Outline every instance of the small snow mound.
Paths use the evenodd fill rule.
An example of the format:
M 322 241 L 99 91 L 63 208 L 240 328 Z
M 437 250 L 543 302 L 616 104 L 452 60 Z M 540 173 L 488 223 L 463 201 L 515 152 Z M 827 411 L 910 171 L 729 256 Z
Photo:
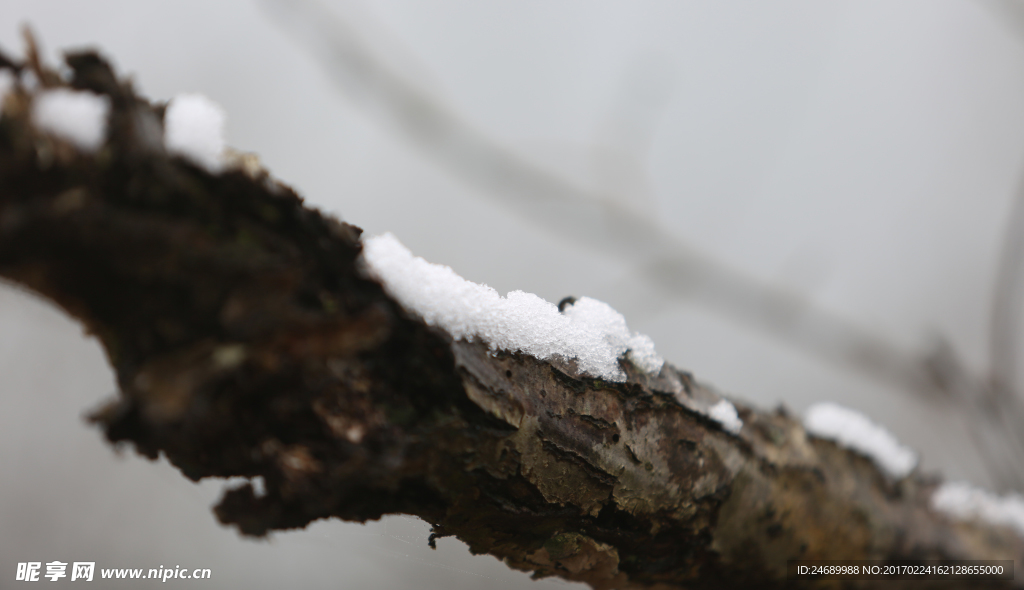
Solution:
M 631 332 L 623 316 L 608 304 L 588 297 L 581 297 L 571 304 L 566 306 L 561 314 L 568 317 L 573 328 L 592 332 L 601 337 L 609 347 L 615 350 L 615 366 L 618 371 L 617 358 L 623 353 L 627 353 L 627 358 L 643 372 L 649 374 L 658 374 L 665 361 L 656 353 L 653 342 L 648 336 Z M 571 344 L 580 341 L 570 333 L 561 335 Z
M 92 152 L 99 148 L 105 140 L 108 115 L 110 108 L 109 98 L 86 91 L 78 91 L 64 88 L 41 91 L 34 99 L 32 109 L 32 121 L 36 127 L 71 143 L 83 151 Z
M 1014 494 L 1000 497 L 964 482 L 945 482 L 935 490 L 931 498 L 931 504 L 934 509 L 959 520 L 971 520 L 978 519 L 997 526 L 1009 526 L 1024 538 L 1024 497 Z
M 502 297 L 493 288 L 465 280 L 447 266 L 430 263 L 419 257 L 415 257 L 391 233 L 363 240 L 363 259 L 368 273 L 382 281 L 388 292 L 407 309 L 417 314 L 429 325 L 444 329 L 455 339 L 482 340 L 495 350 L 520 351 L 545 360 L 558 356 L 575 359 L 580 370 L 588 374 L 613 381 L 624 381 L 626 377 L 617 360 L 624 354 L 640 369 L 650 374 L 659 372 L 664 362 L 655 352 L 653 343 L 648 337 L 630 332 L 622 315 L 603 302 L 583 297 L 560 313 L 557 306 L 531 293 L 513 291 Z
M 734 434 L 738 434 L 742 428 L 743 424 L 742 420 L 738 416 L 737 410 L 734 405 L 728 401 L 723 399 L 718 402 L 708 410 L 708 416 L 720 424 L 725 430 Z
M 818 403 L 809 408 L 804 419 L 804 426 L 808 433 L 821 438 L 831 439 L 843 446 L 867 456 L 892 477 L 901 478 L 909 474 L 917 464 L 917 455 L 913 450 L 903 445 L 889 432 L 881 426 L 876 424 L 863 414 L 854 410 L 832 403 Z
M 225 145 L 224 127 L 225 123 L 225 113 L 219 105 L 201 94 L 182 94 L 173 98 L 168 105 L 164 117 L 164 144 L 168 151 L 182 156 L 212 172 L 217 172 L 222 168 Z

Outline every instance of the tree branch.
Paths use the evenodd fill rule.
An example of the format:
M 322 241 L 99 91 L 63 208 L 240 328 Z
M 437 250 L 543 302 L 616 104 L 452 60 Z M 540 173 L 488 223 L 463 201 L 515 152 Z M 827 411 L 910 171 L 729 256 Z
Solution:
M 916 474 L 894 481 L 865 457 L 811 436 L 782 409 L 767 414 L 740 404 L 741 432 L 729 433 L 705 413 L 721 396 L 670 365 L 649 377 L 622 360 L 628 381 L 618 384 L 585 376 L 568 360 L 542 361 L 520 353 L 491 353 L 484 344 L 458 341 L 412 317 L 360 268 L 360 230 L 304 206 L 296 194 L 241 158 L 217 175 L 162 150 L 163 106 L 146 103 L 93 52 L 69 54 L 70 87 L 107 96 L 111 106 L 106 141 L 96 152 L 81 149 L 32 125 L 33 105 L 43 87 L 66 84 L 36 63 L 37 90 L 20 83 L 5 97 L 0 122 L 0 275 L 59 304 L 100 340 L 116 372 L 121 394 L 93 416 L 111 442 L 127 441 L 148 458 L 162 453 L 188 477 L 262 476 L 267 491 L 258 495 L 250 484 L 227 492 L 215 511 L 220 520 L 251 536 L 331 517 L 363 522 L 390 513 L 414 514 L 434 525 L 434 537 L 457 535 L 475 552 L 496 555 L 515 568 L 589 583 L 596 588 L 656 588 L 784 587 L 788 559 L 1021 559 L 1024 542 L 1008 528 L 952 521 L 929 507 L 937 481 Z

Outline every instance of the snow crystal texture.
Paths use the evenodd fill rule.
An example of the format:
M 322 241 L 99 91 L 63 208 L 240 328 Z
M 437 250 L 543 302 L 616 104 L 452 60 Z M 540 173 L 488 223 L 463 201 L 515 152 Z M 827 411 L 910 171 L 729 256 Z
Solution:
M 726 430 L 734 434 L 738 434 L 742 428 L 743 424 L 742 420 L 738 416 L 737 410 L 734 405 L 728 401 L 723 399 L 718 402 L 709 409 L 708 416 L 720 424 Z
M 663 364 L 650 338 L 630 331 L 623 316 L 605 303 L 584 296 L 560 312 L 556 305 L 530 293 L 513 291 L 502 297 L 493 288 L 465 280 L 447 266 L 430 263 L 419 257 L 415 257 L 391 233 L 363 240 L 363 257 L 368 273 L 382 281 L 387 291 L 407 309 L 419 315 L 429 325 L 445 329 L 454 339 L 483 340 L 494 350 L 520 351 L 541 359 L 550 359 L 557 356 L 576 359 L 579 369 L 588 374 L 612 381 L 624 381 L 626 377 L 619 364 L 619 358 L 624 355 L 643 372 L 657 375 Z
M 203 95 L 195 94 L 182 94 L 173 98 L 168 105 L 164 117 L 164 137 L 165 147 L 168 151 L 182 156 L 212 172 L 218 172 L 223 164 L 223 157 L 225 146 L 225 113 L 221 107 Z
M 91 152 L 99 148 L 105 140 L 108 116 L 110 108 L 109 98 L 86 91 L 79 91 L 63 88 L 42 91 L 35 97 L 32 108 L 32 121 L 36 127 L 71 143 L 81 150 Z
M 859 412 L 833 403 L 818 403 L 808 409 L 804 419 L 804 428 L 812 435 L 833 440 L 845 447 L 867 456 L 892 477 L 901 478 L 909 474 L 917 464 L 917 455 L 913 450 L 903 445 L 887 430 Z
M 1024 538 L 1024 497 L 1016 494 L 1000 497 L 963 482 L 946 482 L 936 489 L 931 498 L 932 508 L 960 520 L 981 520 L 994 525 L 1011 527 Z

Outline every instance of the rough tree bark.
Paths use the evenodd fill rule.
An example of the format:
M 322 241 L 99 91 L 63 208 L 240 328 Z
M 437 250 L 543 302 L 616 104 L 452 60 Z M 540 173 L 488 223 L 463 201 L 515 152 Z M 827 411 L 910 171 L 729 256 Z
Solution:
M 121 394 L 93 416 L 111 442 L 129 441 L 147 458 L 162 453 L 188 477 L 263 476 L 266 492 L 258 496 L 250 484 L 226 493 L 214 512 L 247 536 L 298 527 L 327 516 L 360 522 L 391 513 L 415 514 L 435 526 L 433 537 L 456 535 L 475 552 L 496 555 L 512 567 L 607 588 L 785 588 L 788 559 L 1021 559 L 1024 542 L 1008 529 L 950 521 L 928 507 L 937 480 L 916 474 L 893 482 L 866 458 L 809 435 L 782 409 L 766 413 L 738 404 L 744 427 L 734 436 L 703 413 L 720 395 L 669 364 L 653 379 L 622 362 L 629 381 L 615 384 L 581 375 L 570 361 L 547 362 L 515 353 L 492 354 L 480 343 L 457 342 L 409 315 L 360 269 L 360 230 L 306 207 L 295 193 L 240 156 L 224 173 L 212 174 L 162 149 L 162 106 L 147 103 L 94 52 L 68 54 L 68 81 L 30 59 L 27 66 L 0 57 L 0 69 L 32 68 L 41 88 L 64 85 L 110 96 L 112 107 L 106 144 L 95 153 L 85 153 L 31 126 L 33 91 L 19 85 L 6 96 L 0 121 L 0 275 L 55 302 L 100 340 L 116 373 Z M 922 586 L 921 582 L 884 582 L 885 587 Z

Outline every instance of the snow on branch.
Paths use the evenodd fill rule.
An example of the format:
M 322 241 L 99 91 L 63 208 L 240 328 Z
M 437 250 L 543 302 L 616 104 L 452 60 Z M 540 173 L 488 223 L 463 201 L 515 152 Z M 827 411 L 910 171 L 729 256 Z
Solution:
M 803 423 L 808 433 L 819 437 L 833 440 L 845 447 L 867 456 L 876 462 L 886 473 L 895 478 L 903 478 L 910 474 L 917 464 L 917 454 L 911 449 L 903 445 L 886 429 L 875 423 L 862 413 L 830 402 L 816 403 L 807 410 Z
M 213 172 L 219 171 L 222 167 L 225 148 L 224 127 L 225 115 L 223 109 L 205 96 L 198 94 L 182 94 L 173 98 L 168 104 L 164 119 L 166 149 L 170 152 L 181 155 Z
M 105 140 L 110 102 L 108 97 L 85 91 L 78 91 L 65 88 L 58 88 L 38 93 L 33 103 L 32 119 L 34 124 L 41 130 L 52 134 L 70 142 L 80 149 L 91 152 L 99 148 Z
M 968 521 L 978 519 L 993 525 L 1011 527 L 1024 538 L 1024 496 L 1013 494 L 998 496 L 964 482 L 945 482 L 932 494 L 932 507 L 957 519 Z
M 664 363 L 649 337 L 629 331 L 623 316 L 603 302 L 583 297 L 559 310 L 557 306 L 531 293 L 513 291 L 502 297 L 493 288 L 462 279 L 450 267 L 430 263 L 413 255 L 390 232 L 383 235 L 363 240 L 363 256 L 372 275 L 383 281 L 389 293 L 430 325 L 442 328 L 455 339 L 482 340 L 495 350 L 523 352 L 544 361 L 558 356 L 575 360 L 585 373 L 613 381 L 625 381 L 625 374 L 618 364 L 623 354 L 644 372 L 657 375 Z

